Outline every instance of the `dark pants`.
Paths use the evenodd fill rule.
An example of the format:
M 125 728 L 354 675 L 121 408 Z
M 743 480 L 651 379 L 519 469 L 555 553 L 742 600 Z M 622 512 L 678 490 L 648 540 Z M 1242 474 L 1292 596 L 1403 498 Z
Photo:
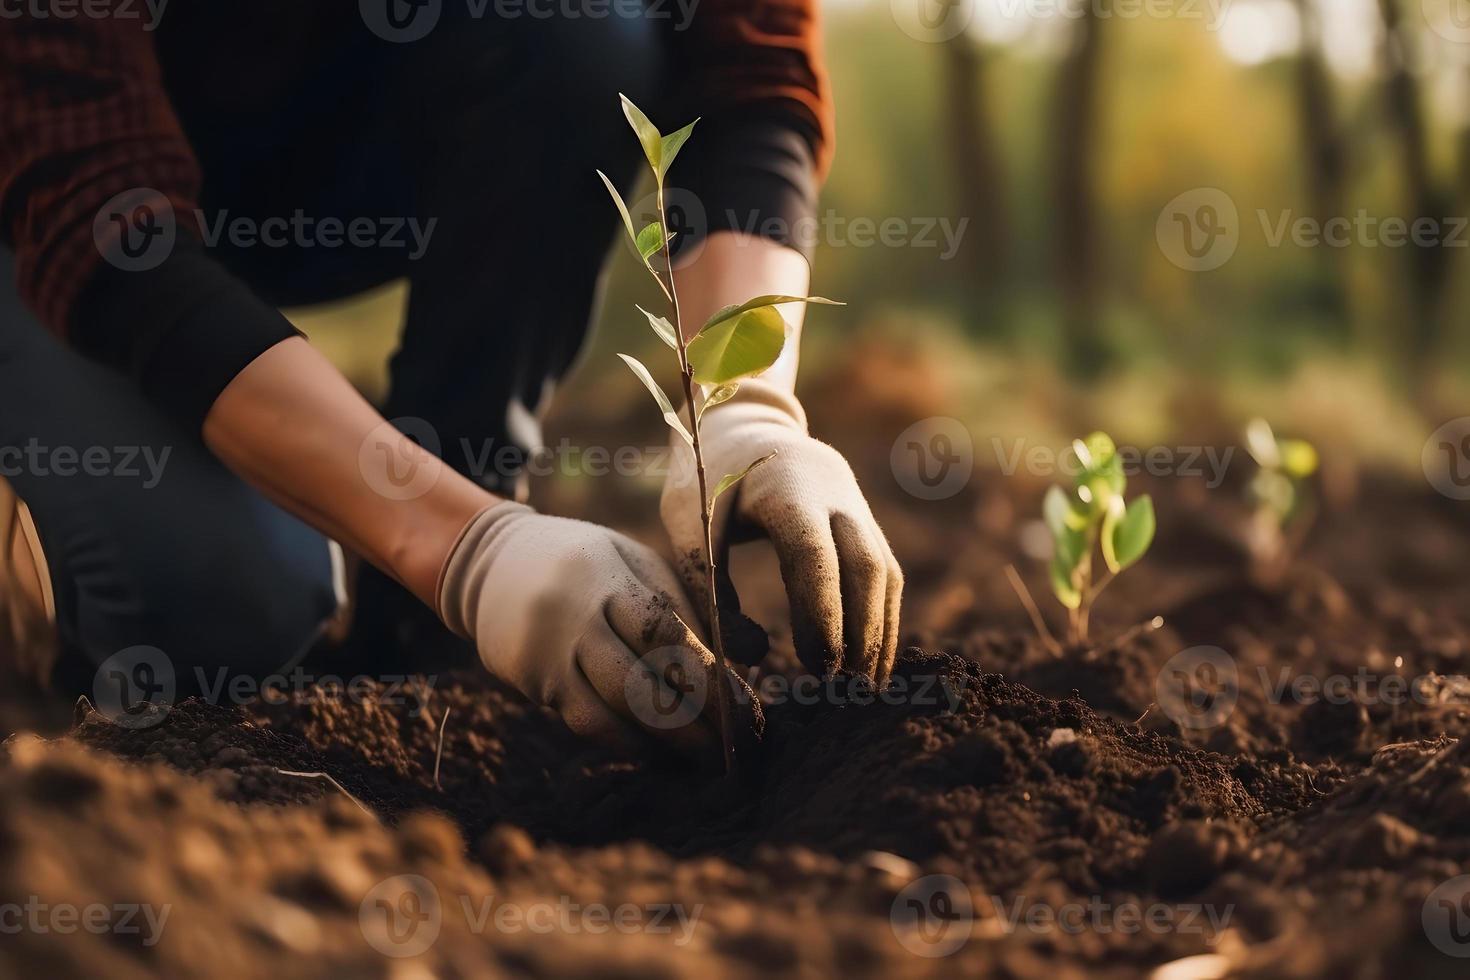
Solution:
M 472 20 L 450 3 L 431 37 L 409 44 L 388 44 L 360 26 L 307 31 L 309 45 L 253 48 L 267 61 L 251 76 L 229 60 L 245 43 L 224 4 L 165 19 L 157 40 L 168 86 L 205 173 L 202 207 L 207 226 L 245 217 L 263 228 L 267 219 L 373 219 L 379 240 L 366 244 L 268 246 L 225 235 L 209 251 L 272 303 L 291 305 L 335 300 L 398 277 L 409 278 L 410 296 L 384 413 L 416 437 L 431 429 L 448 463 L 505 495 L 519 480 L 502 447 L 534 448 L 537 412 L 582 342 L 617 217 L 593 169 L 606 170 L 626 191 L 637 172 L 636 146 L 617 106 L 617 92 L 651 102 L 662 50 L 653 26 L 644 18 Z M 122 379 L 83 360 L 50 337 L 19 305 L 7 256 L 0 291 L 0 468 L 33 511 L 51 566 L 63 639 L 78 677 L 120 649 L 141 644 L 162 649 L 181 676 L 191 666 L 263 674 L 290 663 L 311 648 L 335 605 L 327 541 L 320 534 L 274 506 L 223 468 L 197 438 L 151 410 Z M 414 658 L 448 637 L 433 614 L 380 574 L 365 570 L 352 659 L 353 671 L 420 665 Z M 389 244 L 392 220 L 412 218 L 431 233 L 421 257 L 406 230 Z M 316 7 L 293 0 L 273 16 Z

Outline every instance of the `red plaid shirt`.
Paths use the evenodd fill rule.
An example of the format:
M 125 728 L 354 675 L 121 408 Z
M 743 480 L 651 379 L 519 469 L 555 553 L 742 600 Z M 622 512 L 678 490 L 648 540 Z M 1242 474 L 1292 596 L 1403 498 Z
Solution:
M 143 30 L 143 21 L 108 18 L 34 18 L 28 13 L 22 20 L 0 21 L 0 233 L 15 251 L 20 293 L 49 327 L 64 333 L 73 300 L 102 258 L 92 225 L 102 206 L 117 194 L 138 187 L 154 187 L 169 197 L 179 215 L 192 213 L 200 183 L 199 167 L 166 96 L 150 33 Z
M 118 0 L 89 0 L 85 10 L 71 9 L 72 16 L 0 18 L 0 237 L 15 250 L 20 293 L 50 328 L 65 335 L 76 298 L 102 258 L 92 225 L 101 208 L 115 195 L 137 187 L 155 188 L 169 199 L 177 216 L 192 216 L 201 182 L 199 167 L 166 93 L 147 17 L 95 16 L 100 3 L 118 9 Z M 694 88 L 708 106 L 775 100 L 790 105 L 808 127 L 819 133 L 819 170 L 826 167 L 831 117 L 813 0 L 704 0 L 689 26 L 690 40 L 700 54 Z M 133 0 L 125 6 L 135 14 L 144 5 Z

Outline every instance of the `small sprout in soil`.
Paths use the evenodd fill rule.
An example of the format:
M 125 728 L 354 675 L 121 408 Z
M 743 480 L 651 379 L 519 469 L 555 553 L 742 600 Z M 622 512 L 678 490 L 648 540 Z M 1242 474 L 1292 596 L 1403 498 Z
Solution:
M 655 335 L 675 353 L 682 383 L 685 419 L 645 365 L 627 353 L 618 355 L 648 390 L 670 428 L 691 447 L 698 482 L 705 539 L 705 561 L 708 628 L 713 647 L 726 771 L 735 769 L 734 714 L 731 691 L 724 679 L 727 664 L 717 599 L 715 557 L 713 546 L 713 508 L 718 498 L 775 454 L 752 460 L 737 472 L 722 475 L 712 489 L 704 464 L 700 424 L 705 413 L 736 396 L 741 381 L 763 373 L 777 361 L 785 345 L 789 328 L 776 307 L 788 303 L 842 304 L 820 297 L 765 295 L 719 310 L 688 339 L 680 309 L 670 245 L 676 233 L 668 230 L 664 180 L 680 149 L 690 136 L 698 119 L 673 133 L 664 136 L 632 101 L 621 95 L 622 110 L 639 141 L 655 180 L 658 220 L 636 230 L 630 212 L 610 178 L 598 171 L 620 214 L 643 265 L 667 301 L 672 320 L 639 307 Z M 661 253 L 664 270 L 662 275 L 650 261 Z
M 1070 489 L 1054 484 L 1043 501 L 1043 521 L 1052 535 L 1054 548 L 1048 574 L 1055 596 L 1069 610 L 1069 643 L 1087 644 L 1092 603 L 1116 575 L 1142 558 L 1152 542 L 1156 529 L 1154 507 L 1148 494 L 1125 503 L 1126 478 L 1112 438 L 1097 431 L 1085 439 L 1074 440 L 1073 449 L 1081 465 Z M 1106 570 L 1101 576 L 1094 576 L 1094 553 L 1100 550 Z
M 376 819 L 376 814 L 365 804 L 345 788 L 341 783 L 328 773 L 316 771 L 309 772 L 284 770 L 277 768 L 276 772 L 281 776 L 325 781 L 336 789 L 365 813 Z
M 1278 577 L 1302 543 L 1315 515 L 1315 509 L 1308 480 L 1318 470 L 1319 456 L 1313 444 L 1299 439 L 1278 439 L 1266 419 L 1256 418 L 1248 423 L 1245 432 L 1246 448 L 1259 467 L 1247 489 L 1252 515 L 1248 544 L 1257 575 L 1268 578 Z

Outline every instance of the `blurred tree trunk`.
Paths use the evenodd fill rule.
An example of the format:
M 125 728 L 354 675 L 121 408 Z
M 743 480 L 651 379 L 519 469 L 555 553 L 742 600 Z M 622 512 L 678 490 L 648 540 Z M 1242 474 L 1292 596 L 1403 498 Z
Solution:
M 942 44 L 944 103 L 949 138 L 949 149 L 961 215 L 970 219 L 963 255 L 969 273 L 966 277 L 975 310 L 982 315 L 991 310 L 1004 295 L 1009 241 L 1009 220 L 1003 168 L 983 91 L 984 79 L 980 47 L 964 32 Z
M 1403 380 L 1418 392 L 1431 374 L 1432 361 L 1442 339 L 1443 296 L 1447 279 L 1448 255 L 1438 240 L 1446 230 L 1442 224 L 1447 215 L 1447 196 L 1436 189 L 1429 167 L 1427 132 L 1421 105 L 1419 84 L 1410 67 L 1413 38 L 1401 15 L 1400 0 L 1378 0 L 1384 29 L 1382 56 L 1386 75 L 1384 96 L 1387 115 L 1399 138 L 1403 178 L 1408 200 L 1410 229 L 1418 218 L 1431 218 L 1438 230 L 1435 243 L 1423 248 L 1411 242 L 1408 309 L 1412 321 L 1407 326 Z
M 1052 114 L 1055 127 L 1053 248 L 1058 287 L 1062 305 L 1063 364 L 1069 376 L 1085 383 L 1096 379 L 1106 368 L 1104 346 L 1100 337 L 1101 285 L 1096 235 L 1097 213 L 1095 187 L 1100 100 L 1098 96 L 1101 21 L 1098 11 L 1105 0 L 1084 3 L 1081 15 L 1075 19 L 1073 46 L 1060 67 L 1054 91 Z
M 1321 25 L 1315 0 L 1294 0 L 1302 27 L 1301 51 L 1297 61 L 1297 97 L 1304 156 L 1308 206 L 1319 225 L 1343 214 L 1347 168 L 1347 148 L 1336 119 L 1331 82 L 1324 55 Z M 1322 262 L 1328 279 L 1324 303 L 1337 337 L 1345 339 L 1348 333 L 1348 309 L 1341 249 L 1326 249 Z

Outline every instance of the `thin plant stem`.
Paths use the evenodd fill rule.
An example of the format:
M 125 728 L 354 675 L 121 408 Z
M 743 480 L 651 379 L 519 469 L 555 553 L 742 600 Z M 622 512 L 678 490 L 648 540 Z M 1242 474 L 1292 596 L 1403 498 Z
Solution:
M 438 739 L 433 776 L 434 784 L 441 793 L 443 789 L 440 780 L 440 772 L 443 754 L 445 733 L 448 719 L 452 707 L 447 705 L 439 727 Z
M 687 356 L 687 349 L 674 273 L 669 236 L 667 231 L 663 180 L 659 179 L 657 185 L 657 202 L 663 253 L 667 268 L 668 282 L 667 294 L 673 309 L 675 335 L 683 388 L 689 417 L 692 448 L 700 496 L 701 516 L 704 534 L 708 615 L 715 662 L 714 685 L 717 693 L 724 760 L 727 774 L 735 770 L 734 721 L 732 699 L 726 680 L 727 662 L 716 594 L 716 570 L 713 546 L 713 517 L 701 444 L 699 417 L 696 404 L 693 371 Z
M 1047 626 L 1034 599 L 1013 565 L 1009 564 L 1005 567 L 1005 572 L 1013 588 L 1029 616 L 1036 631 L 1046 647 L 1056 656 L 1061 655 L 1061 647 Z
M 324 772 L 316 772 L 290 771 L 277 768 L 276 772 L 280 775 L 288 777 L 326 781 L 356 805 L 365 813 L 376 818 L 376 814 L 343 786 L 339 781 L 329 774 Z

